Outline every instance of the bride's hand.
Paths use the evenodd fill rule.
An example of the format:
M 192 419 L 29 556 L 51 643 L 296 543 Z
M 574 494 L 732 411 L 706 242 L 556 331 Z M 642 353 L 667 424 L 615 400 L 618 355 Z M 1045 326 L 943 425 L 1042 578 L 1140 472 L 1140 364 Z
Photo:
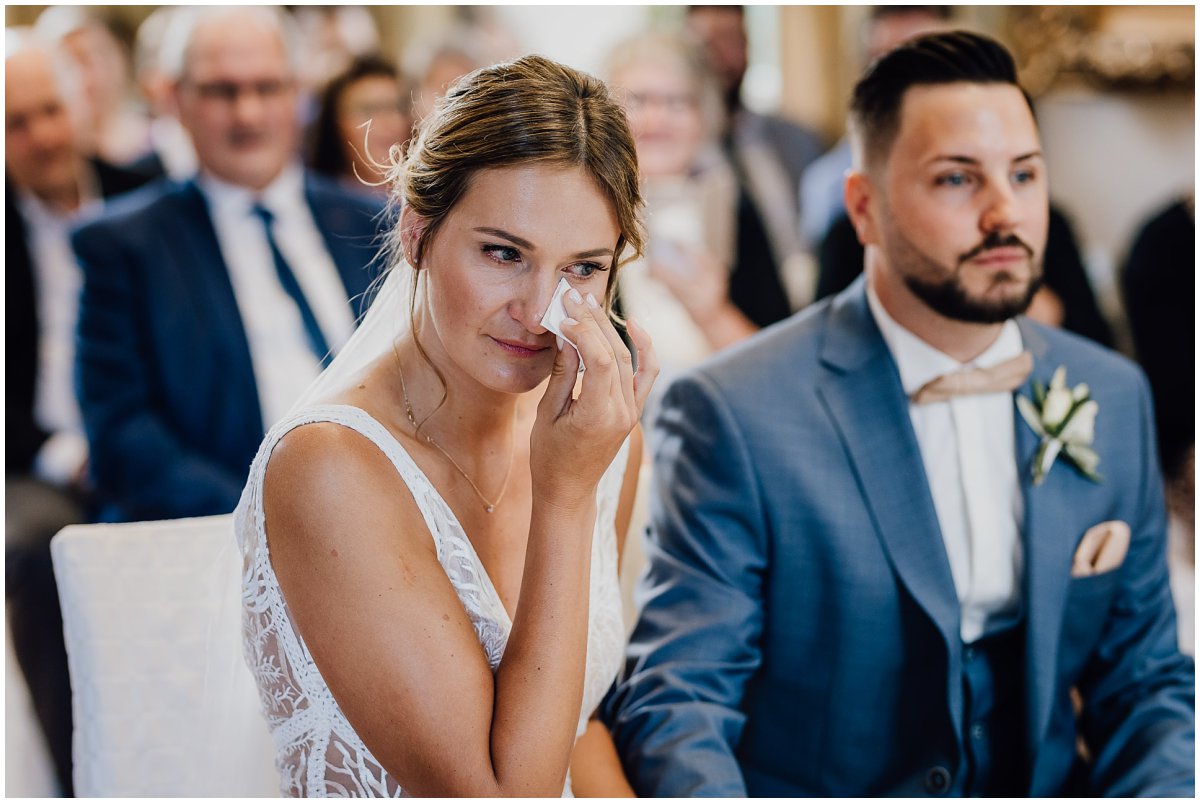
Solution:
M 571 320 L 563 322 L 563 330 L 577 346 L 579 354 L 565 342 L 557 354 L 548 386 L 539 406 L 531 437 L 531 471 L 536 495 L 549 495 L 548 502 L 571 507 L 592 499 L 599 480 L 640 417 L 648 395 L 660 368 L 649 336 L 632 319 L 627 327 L 637 352 L 637 372 L 633 371 L 633 358 L 598 299 L 589 294 L 585 299 L 574 289 L 562 299 Z M 573 397 L 580 357 L 586 367 L 577 399 Z

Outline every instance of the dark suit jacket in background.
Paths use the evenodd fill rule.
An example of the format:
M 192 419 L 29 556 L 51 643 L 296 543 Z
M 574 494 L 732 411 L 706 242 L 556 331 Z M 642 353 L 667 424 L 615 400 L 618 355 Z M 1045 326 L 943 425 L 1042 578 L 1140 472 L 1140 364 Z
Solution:
M 1045 285 L 1060 298 L 1064 309 L 1063 328 L 1111 348 L 1113 344 L 1113 332 L 1098 307 L 1069 221 L 1059 210 L 1051 205 L 1044 265 Z M 864 269 L 864 250 L 847 215 L 843 213 L 831 226 L 819 249 L 819 268 L 816 299 L 834 295 L 849 286 Z
M 925 796 L 927 779 L 940 768 L 956 790 L 965 774 L 963 656 L 958 599 L 899 372 L 868 308 L 863 279 L 849 289 L 718 355 L 668 387 L 650 440 L 655 458 L 647 571 L 638 594 L 645 606 L 632 636 L 626 673 L 603 711 L 634 789 L 642 796 Z M 1059 461 L 1037 488 L 1030 484 L 1030 464 L 1039 440 L 1014 408 L 1016 445 L 1023 497 L 1024 712 L 1028 778 L 1014 779 L 1035 796 L 1059 795 L 1082 773 L 1093 795 L 1191 794 L 1194 788 L 1194 667 L 1177 649 L 1175 616 L 1165 561 L 1165 519 L 1148 390 L 1141 372 L 1128 360 L 1068 333 L 1019 319 L 1023 341 L 1035 360 L 1031 380 L 1046 382 L 1057 367 L 1066 366 L 1069 383 L 1087 382 L 1099 405 L 1095 441 L 1104 481 L 1096 485 Z M 1073 553 L 1088 527 L 1115 518 L 1131 525 L 1131 544 L 1121 568 L 1100 575 L 1071 578 Z M 1076 734 L 1081 732 L 1095 759 L 1083 773 L 1076 764 Z M 1086 702 L 1078 727 L 1069 692 L 1075 686 Z
M 29 236 L 24 219 L 18 210 L 16 190 L 6 178 L 5 313 L 6 344 L 5 437 L 6 472 L 29 472 L 39 449 L 49 436 L 37 423 L 34 413 L 35 391 L 37 381 L 40 341 L 37 277 L 29 248 Z M 107 200 L 140 187 L 149 181 L 145 176 L 115 167 L 99 160 L 90 160 L 102 198 Z
M 1121 277 L 1126 310 L 1138 360 L 1147 374 L 1154 395 L 1161 459 L 1166 470 L 1174 475 L 1195 439 L 1195 281 L 1196 259 L 1194 214 L 1185 202 L 1178 202 L 1161 211 L 1145 224 L 1136 237 Z
M 103 218 L 77 230 L 72 241 L 86 273 L 80 315 L 77 378 L 86 433 L 89 441 L 93 481 L 104 503 L 103 519 L 129 521 L 228 513 L 235 507 L 265 429 L 248 344 L 231 282 L 202 191 L 191 181 L 181 184 L 158 184 L 130 197 Z M 304 191 L 316 224 L 358 315 L 376 267 L 379 205 L 321 178 L 306 174 Z

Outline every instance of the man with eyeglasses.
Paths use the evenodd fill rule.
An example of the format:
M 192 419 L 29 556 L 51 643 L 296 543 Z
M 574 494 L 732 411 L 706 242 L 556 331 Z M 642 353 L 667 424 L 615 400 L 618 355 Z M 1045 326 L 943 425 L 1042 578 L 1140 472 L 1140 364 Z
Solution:
M 163 48 L 178 61 L 176 93 L 180 119 L 194 142 L 200 170 L 194 181 L 155 185 L 76 233 L 72 242 L 85 271 L 79 324 L 78 375 L 81 408 L 92 457 L 92 479 L 102 499 L 101 519 L 127 521 L 227 513 L 235 507 L 250 463 L 266 428 L 281 416 L 353 330 L 378 246 L 375 203 L 305 172 L 298 164 L 297 88 L 284 15 L 273 7 L 189 10 L 173 17 Z

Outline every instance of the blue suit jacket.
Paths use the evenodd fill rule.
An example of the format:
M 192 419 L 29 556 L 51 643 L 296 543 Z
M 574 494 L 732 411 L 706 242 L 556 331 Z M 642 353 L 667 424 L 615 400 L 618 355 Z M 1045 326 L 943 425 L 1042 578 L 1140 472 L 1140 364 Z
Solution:
M 630 644 L 626 673 L 604 712 L 636 791 L 647 796 L 925 795 L 928 774 L 941 766 L 956 787 L 964 768 L 963 649 L 955 589 L 898 371 L 868 309 L 862 279 L 843 293 L 725 353 L 668 388 L 654 434 L 655 470 L 649 567 L 640 592 L 646 604 Z M 1178 652 L 1165 560 L 1165 521 L 1146 382 L 1132 363 L 1074 336 L 1020 320 L 1022 335 L 1036 362 L 1032 377 L 1047 383 L 1056 366 L 1066 365 L 1070 383 L 1087 382 L 1099 406 L 1095 443 L 1105 481 L 1094 485 L 1061 461 L 1035 489 L 1028 470 L 1038 439 L 1014 410 L 1025 503 L 1023 596 L 1026 615 L 1025 715 L 1030 795 L 1058 795 L 1075 769 L 1077 725 L 1095 757 L 1086 776 L 1093 794 L 1190 794 L 1194 786 L 1194 668 Z M 1131 524 L 1131 545 L 1122 567 L 1106 574 L 1072 580 L 1072 554 L 1088 527 L 1114 518 Z M 1086 703 L 1077 724 L 1068 692 L 1074 685 Z
M 204 196 L 194 183 L 159 183 L 133 195 L 73 234 L 73 245 L 85 272 L 78 331 L 77 384 L 90 452 L 91 476 L 104 505 L 99 517 L 109 520 L 140 520 L 227 513 L 235 508 L 264 429 L 247 339 Z M 358 316 L 364 303 L 378 247 L 378 205 L 310 174 L 305 179 L 305 197 Z

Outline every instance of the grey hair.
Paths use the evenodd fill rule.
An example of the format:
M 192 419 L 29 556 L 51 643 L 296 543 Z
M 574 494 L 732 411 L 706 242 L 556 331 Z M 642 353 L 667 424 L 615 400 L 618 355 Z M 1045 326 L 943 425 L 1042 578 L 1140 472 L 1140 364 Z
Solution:
M 191 49 L 196 32 L 204 24 L 217 19 L 235 16 L 254 16 L 267 27 L 278 34 L 283 45 L 289 67 L 294 74 L 299 72 L 301 54 L 297 45 L 298 36 L 294 19 L 278 6 L 224 6 L 204 7 L 197 6 L 175 8 L 163 35 L 159 64 L 164 73 L 178 80 L 185 76 Z
M 74 62 L 63 54 L 62 50 L 55 43 L 41 34 L 38 28 L 29 26 L 14 26 L 5 29 L 5 61 L 24 52 L 34 51 L 43 53 L 50 61 L 54 79 L 63 102 L 73 115 L 80 109 L 84 101 L 82 79 Z
M 178 75 L 170 71 L 163 62 L 164 42 L 171 20 L 178 10 L 175 6 L 160 6 L 142 21 L 136 31 L 133 54 L 133 64 L 135 76 L 140 76 L 148 72 L 160 72 L 172 79 L 176 79 Z

